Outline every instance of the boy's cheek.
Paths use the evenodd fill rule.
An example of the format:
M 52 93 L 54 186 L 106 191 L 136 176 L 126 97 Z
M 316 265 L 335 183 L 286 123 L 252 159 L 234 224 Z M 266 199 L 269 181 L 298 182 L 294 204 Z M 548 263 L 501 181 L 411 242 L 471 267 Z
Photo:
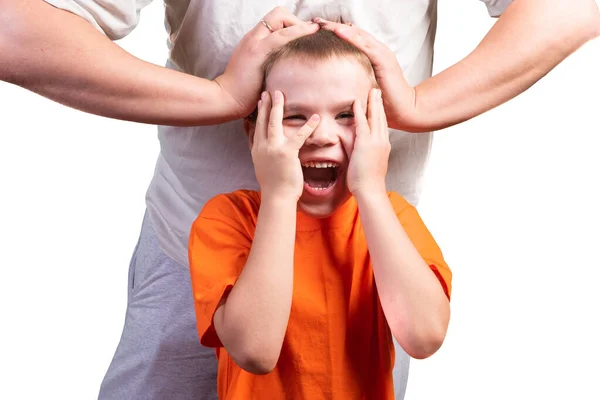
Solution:
M 342 135 L 340 136 L 340 140 L 344 150 L 348 158 L 350 158 L 353 149 L 356 136 L 356 126 L 349 126 L 349 129 L 346 129 Z

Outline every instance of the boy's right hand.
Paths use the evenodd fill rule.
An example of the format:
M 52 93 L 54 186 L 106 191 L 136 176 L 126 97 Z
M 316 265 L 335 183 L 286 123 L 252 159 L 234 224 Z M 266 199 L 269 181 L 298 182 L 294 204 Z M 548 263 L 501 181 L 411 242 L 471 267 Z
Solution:
M 230 60 L 223 74 L 215 79 L 223 91 L 224 100 L 233 105 L 232 114 L 239 118 L 244 118 L 254 110 L 264 77 L 262 66 L 269 53 L 297 38 L 314 33 L 319 30 L 319 25 L 310 21 L 304 21 L 298 18 L 289 11 L 283 7 L 276 7 L 264 17 L 262 21 L 258 22 L 256 26 L 245 35 L 232 53 Z
M 286 135 L 283 128 L 284 100 L 282 92 L 276 90 L 272 96 L 267 92 L 263 92 L 258 105 L 258 113 L 254 135 L 250 138 L 252 145 L 251 152 L 257 178 L 263 198 L 292 198 L 297 202 L 302 194 L 304 183 L 303 174 L 299 158 L 299 151 L 308 137 L 312 134 L 318 125 L 320 120 L 319 116 L 315 114 L 301 127 Z

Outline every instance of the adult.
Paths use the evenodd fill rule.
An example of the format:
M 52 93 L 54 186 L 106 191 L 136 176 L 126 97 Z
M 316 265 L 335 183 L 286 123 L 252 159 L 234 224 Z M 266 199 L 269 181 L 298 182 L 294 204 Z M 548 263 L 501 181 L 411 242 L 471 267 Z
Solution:
M 391 126 L 409 131 L 428 132 L 469 119 L 521 93 L 584 43 L 600 33 L 598 9 L 593 0 L 513 0 L 484 0 L 492 17 L 502 16 L 474 51 L 451 68 L 431 78 L 436 21 L 436 0 L 381 0 L 368 2 L 336 1 L 164 0 L 170 52 L 165 69 L 135 58 L 110 41 L 124 36 L 136 26 L 141 10 L 151 0 L 0 0 L 0 79 L 20 85 L 63 104 L 103 116 L 159 125 L 160 151 L 153 180 L 147 192 L 147 213 L 130 268 L 128 311 L 122 338 L 100 390 L 100 399 L 214 399 L 215 365 L 212 351 L 200 347 L 197 336 L 187 266 L 187 241 L 190 224 L 209 197 L 243 187 L 257 189 L 246 141 L 238 119 L 250 113 L 257 101 L 261 79 L 260 66 L 268 51 L 298 36 L 316 31 L 316 25 L 302 22 L 316 16 L 335 18 L 339 16 L 361 28 L 344 33 L 334 26 L 328 26 L 365 50 L 377 69 L 390 54 L 376 47 L 375 41 L 360 32 L 369 32 L 388 47 L 400 63 L 401 70 L 379 70 Z M 419 185 L 431 144 L 430 133 L 415 135 L 393 130 L 387 185 L 416 205 L 419 195 Z M 395 382 L 398 399 L 403 397 L 409 360 L 399 351 Z M 290 11 L 278 8 L 268 13 L 278 3 Z

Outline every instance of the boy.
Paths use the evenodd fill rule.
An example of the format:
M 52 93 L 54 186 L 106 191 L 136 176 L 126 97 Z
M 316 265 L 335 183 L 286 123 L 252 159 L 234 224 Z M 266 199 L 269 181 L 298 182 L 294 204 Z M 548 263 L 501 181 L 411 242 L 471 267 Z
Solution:
M 392 334 L 410 356 L 426 359 L 440 347 L 448 327 L 451 274 L 436 244 L 413 207 L 395 193 L 386 193 L 385 180 L 390 144 L 383 104 L 370 63 L 362 52 L 325 30 L 294 41 L 271 55 L 265 65 L 265 92 L 259 101 L 256 121 L 245 120 L 257 178 L 262 192 L 242 191 L 217 196 L 208 202 L 191 228 L 189 255 L 199 334 L 203 345 L 216 347 L 218 360 L 218 392 L 221 399 L 271 399 L 288 398 L 311 399 L 393 399 L 392 371 L 394 360 Z

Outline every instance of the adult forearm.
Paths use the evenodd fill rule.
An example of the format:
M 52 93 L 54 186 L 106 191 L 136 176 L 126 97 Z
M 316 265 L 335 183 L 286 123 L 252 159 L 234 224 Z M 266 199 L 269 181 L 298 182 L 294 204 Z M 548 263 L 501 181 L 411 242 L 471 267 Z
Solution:
M 449 303 L 438 280 L 415 248 L 396 216 L 387 195 L 383 193 L 379 195 L 356 196 L 360 215 L 372 262 L 375 280 L 382 307 L 390 329 L 400 344 L 409 355 L 416 358 L 424 358 L 434 353 L 441 345 L 445 336 L 449 319 Z
M 475 50 L 461 61 L 415 87 L 415 119 L 404 126 L 407 130 L 418 131 L 438 130 L 472 118 L 511 99 L 524 91 L 545 75 L 569 55 L 585 43 L 600 34 L 600 17 L 595 0 L 515 0 L 499 19 Z
M 58 102 L 83 111 L 108 117 L 147 123 L 170 125 L 199 125 L 216 123 L 238 118 L 235 102 L 223 92 L 216 82 L 199 78 L 145 62 L 129 54 L 107 38 L 80 17 L 55 8 L 40 0 L 0 0 L 0 79 L 16 84 Z
M 266 373 L 274 368 L 278 360 L 288 323 L 291 308 L 293 279 L 293 269 L 296 217 L 296 201 L 263 198 L 260 208 L 252 248 L 245 266 L 225 304 L 221 321 L 216 320 L 219 316 L 215 314 L 215 326 L 222 342 L 235 361 L 243 368 L 254 373 Z

